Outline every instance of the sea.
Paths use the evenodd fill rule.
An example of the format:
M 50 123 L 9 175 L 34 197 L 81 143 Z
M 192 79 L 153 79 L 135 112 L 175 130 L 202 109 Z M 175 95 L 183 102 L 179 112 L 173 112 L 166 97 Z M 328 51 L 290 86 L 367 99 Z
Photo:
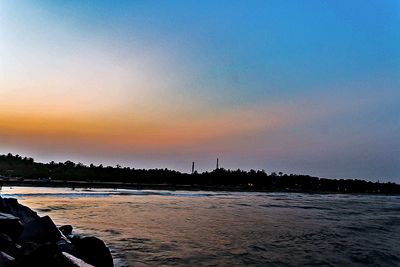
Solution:
M 57 225 L 72 224 L 75 233 L 96 236 L 104 240 L 112 252 L 116 266 L 400 266 L 400 196 L 281 193 L 238 192 L 180 191 L 135 190 L 119 189 L 88 189 L 29 187 L 3 187 L 0 194 L 4 197 L 16 197 L 19 202 L 32 208 L 40 215 L 49 215 Z

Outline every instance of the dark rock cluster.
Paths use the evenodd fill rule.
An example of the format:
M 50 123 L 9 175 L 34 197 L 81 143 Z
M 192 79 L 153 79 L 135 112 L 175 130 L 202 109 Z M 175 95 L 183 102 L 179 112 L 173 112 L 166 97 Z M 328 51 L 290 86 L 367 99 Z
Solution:
M 41 217 L 29 208 L 18 203 L 17 199 L 0 197 L 0 267 L 50 266 L 71 267 L 85 267 L 89 266 L 102 267 L 113 267 L 113 260 L 109 250 L 102 240 L 91 236 L 85 237 L 73 234 L 73 227 L 70 225 L 65 225 L 58 228 L 54 223 L 49 216 Z

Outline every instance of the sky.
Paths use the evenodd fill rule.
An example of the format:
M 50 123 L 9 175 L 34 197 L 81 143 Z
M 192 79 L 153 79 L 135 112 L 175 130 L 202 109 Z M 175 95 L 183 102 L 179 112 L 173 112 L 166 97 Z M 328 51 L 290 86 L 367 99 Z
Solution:
M 192 160 L 200 172 L 214 170 L 217 156 L 222 167 L 232 169 L 263 169 L 268 172 L 300 173 L 332 178 L 360 178 L 375 181 L 400 181 L 400 1 L 380 0 L 327 1 L 315 0 L 259 0 L 103 1 L 4 0 L 0 2 L 0 152 L 30 156 L 41 162 L 73 160 L 77 162 L 127 166 L 138 168 L 167 168 L 190 172 Z

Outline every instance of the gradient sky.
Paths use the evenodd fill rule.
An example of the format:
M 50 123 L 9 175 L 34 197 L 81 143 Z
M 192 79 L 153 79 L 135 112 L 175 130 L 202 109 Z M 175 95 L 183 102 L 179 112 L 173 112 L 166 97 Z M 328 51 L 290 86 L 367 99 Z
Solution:
M 0 1 L 0 153 L 17 153 L 43 161 L 64 161 L 69 159 L 86 163 L 120 164 L 138 168 L 167 167 L 189 172 L 194 160 L 199 171 L 214 169 L 217 156 L 224 168 L 260 169 L 308 174 L 334 178 L 358 178 L 400 182 L 400 1 L 366 0 L 339 1 L 305 0 L 182 1 L 26 1 Z

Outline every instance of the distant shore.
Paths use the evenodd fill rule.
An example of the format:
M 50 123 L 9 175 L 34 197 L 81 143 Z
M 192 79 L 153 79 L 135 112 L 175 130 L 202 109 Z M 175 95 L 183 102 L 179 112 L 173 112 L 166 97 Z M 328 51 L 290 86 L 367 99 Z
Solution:
M 246 186 L 202 185 L 179 184 L 175 185 L 171 184 L 156 184 L 134 183 L 109 182 L 97 181 L 70 181 L 66 180 L 62 181 L 58 180 L 47 181 L 43 181 L 35 179 L 26 179 L 22 181 L 18 179 L 9 179 L 0 181 L 1 186 L 21 186 L 44 187 L 71 188 L 105 188 L 122 189 L 145 190 L 168 190 L 173 191 L 177 190 L 196 191 L 223 191 L 254 192 L 275 192 L 280 190 L 270 190 L 250 187 Z M 292 190 L 283 190 L 286 192 L 296 192 Z
M 167 169 L 139 169 L 117 165 L 116 167 L 90 164 L 89 166 L 69 161 L 57 163 L 53 161 L 46 163 L 35 162 L 33 158 L 22 157 L 10 153 L 6 155 L 0 155 L 0 185 L 9 186 L 35 186 L 81 188 L 113 188 L 147 190 L 159 190 L 222 191 L 268 192 L 327 193 L 350 194 L 371 194 L 400 195 L 400 185 L 392 182 L 373 182 L 360 179 L 333 179 L 323 178 L 302 174 L 286 174 L 282 172 L 272 172 L 268 173 L 264 170 L 233 170 L 221 168 L 218 163 L 215 170 L 198 173 L 192 163 L 192 170 L 191 174 Z
M 372 195 L 400 195 L 400 193 L 380 193 L 350 192 L 324 191 L 307 191 L 288 188 L 284 189 L 278 188 L 275 189 L 271 188 L 256 188 L 249 186 L 199 185 L 189 185 L 179 184 L 175 185 L 169 184 L 141 184 L 129 183 L 113 182 L 91 181 L 61 181 L 57 180 L 51 181 L 42 181 L 35 179 L 29 179 L 22 181 L 18 179 L 9 179 L 5 180 L 0 180 L 0 185 L 4 187 L 11 187 L 15 186 L 20 187 L 47 187 L 62 188 L 81 189 L 96 188 L 103 189 L 107 188 L 112 189 L 148 190 L 157 190 L 180 191 L 211 191 L 244 192 L 255 192 L 272 193 L 276 192 L 289 193 L 320 194 L 356 194 L 363 195 L 367 194 Z

